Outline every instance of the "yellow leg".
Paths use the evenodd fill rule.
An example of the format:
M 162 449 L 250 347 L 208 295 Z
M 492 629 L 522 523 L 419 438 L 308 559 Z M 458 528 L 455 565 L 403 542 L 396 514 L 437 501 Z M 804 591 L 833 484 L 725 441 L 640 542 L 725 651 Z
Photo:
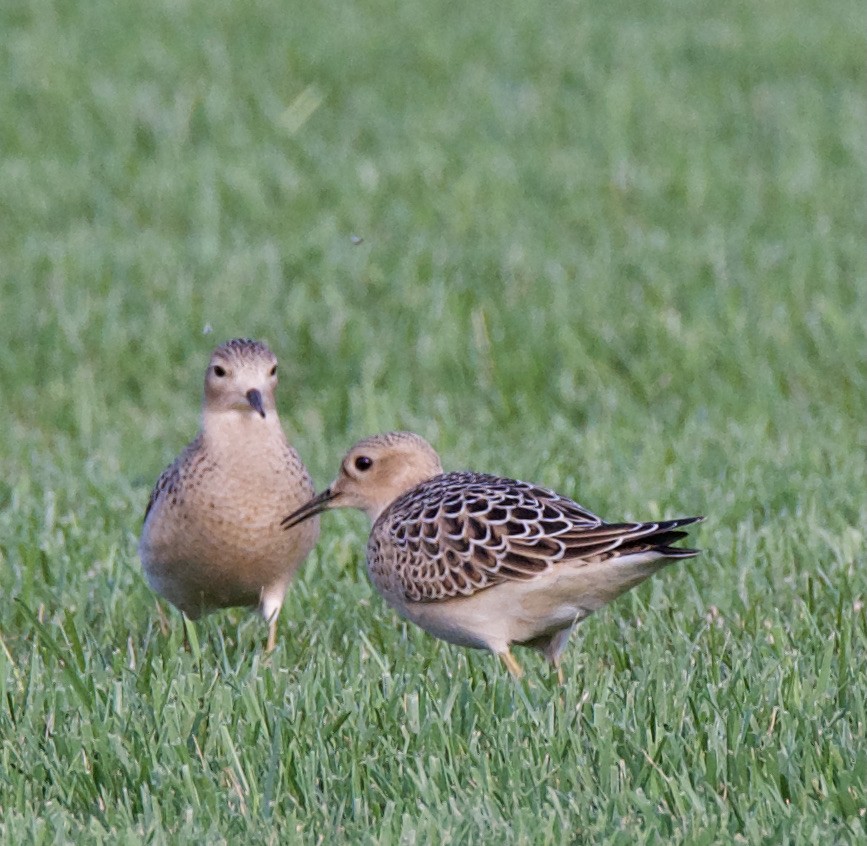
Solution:
M 561 686 L 564 684 L 565 680 L 564 673 L 562 667 L 558 664 L 556 665 L 557 675 L 558 681 Z
M 168 620 L 158 599 L 155 601 L 158 619 L 161 632 L 164 637 L 168 636 L 170 632 L 170 625 Z
M 276 646 L 276 642 L 277 620 L 278 614 L 275 613 L 269 625 L 269 630 L 266 651 L 268 653 L 272 652 Z
M 509 650 L 499 653 L 500 658 L 513 677 L 516 679 L 522 678 L 523 672 L 521 667 Z

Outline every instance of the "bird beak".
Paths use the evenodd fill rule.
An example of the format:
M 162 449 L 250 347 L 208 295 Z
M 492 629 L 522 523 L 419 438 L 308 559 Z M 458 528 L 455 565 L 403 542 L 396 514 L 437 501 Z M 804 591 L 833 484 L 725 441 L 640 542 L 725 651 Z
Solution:
M 303 505 L 294 512 L 281 521 L 281 525 L 284 529 L 288 529 L 318 514 L 331 507 L 330 503 L 340 495 L 334 492 L 330 487 L 326 489 Z
M 266 418 L 261 392 L 255 389 L 250 389 L 245 396 L 250 406 L 259 413 L 262 418 Z

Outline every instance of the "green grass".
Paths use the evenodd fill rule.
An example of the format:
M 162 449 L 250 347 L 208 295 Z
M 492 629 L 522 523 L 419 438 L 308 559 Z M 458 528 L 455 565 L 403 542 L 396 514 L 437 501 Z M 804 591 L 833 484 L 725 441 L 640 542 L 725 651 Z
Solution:
M 791 2 L 509 2 L 478 7 L 439 2 L 290 4 L 268 1 L 33 3 L 0 8 L 0 721 L 0 840 L 12 843 L 861 843 L 867 823 L 867 563 L 865 559 L 865 212 L 864 15 L 860 4 Z M 448 469 L 471 467 L 549 484 L 611 519 L 704 513 L 700 557 L 668 570 L 582 625 L 566 656 L 564 690 L 530 654 L 526 681 L 515 686 L 493 657 L 449 647 L 398 621 L 368 585 L 363 566 L 364 519 L 358 514 L 327 515 L 320 544 L 287 598 L 277 653 L 266 659 L 262 621 L 235 611 L 204 619 L 188 652 L 177 613 L 165 637 L 134 551 L 151 483 L 196 430 L 202 374 L 211 346 L 236 334 L 266 339 L 281 359 L 280 407 L 284 424 L 321 486 L 333 477 L 341 453 L 359 436 L 402 426 L 435 443 Z

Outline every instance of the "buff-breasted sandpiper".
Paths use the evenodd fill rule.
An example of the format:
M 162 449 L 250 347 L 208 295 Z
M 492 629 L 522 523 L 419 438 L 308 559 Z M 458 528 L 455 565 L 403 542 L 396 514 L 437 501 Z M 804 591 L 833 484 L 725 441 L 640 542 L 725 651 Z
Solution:
M 284 527 L 292 529 L 328 508 L 351 507 L 365 511 L 373 523 L 367 547 L 367 569 L 374 586 L 399 613 L 436 637 L 461 646 L 487 649 L 499 656 L 516 677 L 522 670 L 509 649 L 513 645 L 529 646 L 541 652 L 562 677 L 560 658 L 575 625 L 673 560 L 693 557 L 699 551 L 671 545 L 688 534 L 678 529 L 703 519 L 699 517 L 647 522 L 607 523 L 575 502 L 544 488 L 512 479 L 470 472 L 444 473 L 438 455 L 426 441 L 413 433 L 397 432 L 370 437 L 359 442 L 345 455 L 337 478 L 328 488 L 283 520 Z
M 287 509 L 307 501 L 314 493 L 313 483 L 296 450 L 287 442 L 276 410 L 277 360 L 265 343 L 237 338 L 221 345 L 213 352 L 206 373 L 201 429 L 197 437 L 159 477 L 147 507 L 138 551 L 149 586 L 192 619 L 216 609 L 239 606 L 255 607 L 269 624 L 268 651 L 275 647 L 277 619 L 293 575 L 316 543 L 319 531 L 318 522 L 285 531 L 279 525 Z

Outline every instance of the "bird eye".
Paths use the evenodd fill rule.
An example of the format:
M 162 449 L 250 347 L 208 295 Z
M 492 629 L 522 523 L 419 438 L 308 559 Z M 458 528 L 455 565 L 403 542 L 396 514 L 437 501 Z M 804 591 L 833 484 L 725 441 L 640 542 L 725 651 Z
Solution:
M 277 364 L 274 364 L 270 371 L 270 376 L 275 376 L 277 372 Z
M 354 465 L 356 469 L 362 472 L 367 471 L 371 467 L 373 462 L 372 459 L 367 456 L 359 456 L 354 460 Z
M 221 378 L 226 376 L 226 371 L 222 366 L 218 365 L 214 365 L 213 369 L 214 375 Z

